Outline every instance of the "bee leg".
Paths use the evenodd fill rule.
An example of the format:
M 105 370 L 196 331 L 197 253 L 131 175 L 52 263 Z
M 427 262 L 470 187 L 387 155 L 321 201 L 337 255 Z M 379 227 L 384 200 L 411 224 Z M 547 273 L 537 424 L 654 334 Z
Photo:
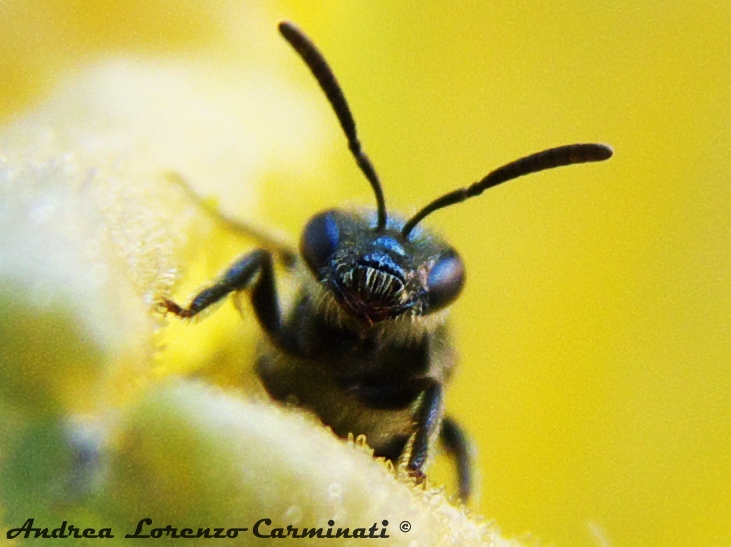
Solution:
M 447 415 L 442 422 L 440 434 L 440 439 L 447 451 L 454 457 L 457 469 L 457 474 L 459 486 L 459 496 L 462 502 L 466 504 L 472 491 L 473 481 L 473 465 L 470 442 L 464 431 L 454 419 Z
M 284 267 L 288 270 L 294 269 L 298 259 L 298 254 L 289 244 L 281 240 L 278 236 L 239 220 L 227 216 L 219 212 L 217 216 L 218 221 L 230 230 L 244 237 L 256 240 L 258 244 L 272 252 Z
M 227 269 L 217 282 L 198 293 L 187 308 L 183 308 L 174 302 L 164 298 L 161 304 L 164 309 L 182 318 L 191 318 L 232 292 L 245 290 L 251 288 L 250 296 L 255 313 L 259 322 L 267 332 L 275 337 L 279 335 L 280 327 L 280 316 L 279 305 L 274 277 L 272 253 L 264 249 L 258 249 L 240 258 Z
M 443 410 L 443 387 L 433 379 L 431 384 L 424 392 L 415 418 L 416 424 L 416 430 L 407 465 L 407 472 L 421 482 L 424 478 L 423 468 L 427 462 L 429 445 L 434 438 L 439 428 Z
M 216 222 L 229 231 L 247 239 L 254 239 L 258 245 L 271 251 L 287 269 L 292 269 L 296 263 L 298 258 L 297 252 L 288 244 L 277 236 L 240 220 L 231 217 L 221 212 L 217 205 L 199 195 L 181 174 L 174 172 L 165 173 L 166 180 L 176 185 L 207 215 Z

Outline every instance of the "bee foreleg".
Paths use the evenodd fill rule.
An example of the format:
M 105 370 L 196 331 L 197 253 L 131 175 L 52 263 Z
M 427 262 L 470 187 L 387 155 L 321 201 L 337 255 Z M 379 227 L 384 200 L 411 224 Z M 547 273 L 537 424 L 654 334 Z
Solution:
M 272 253 L 262 248 L 240 258 L 228 268 L 216 283 L 204 289 L 194 297 L 190 305 L 186 309 L 167 299 L 163 299 L 162 304 L 165 309 L 182 318 L 188 318 L 193 317 L 208 307 L 214 304 L 232 292 L 251 289 L 250 297 L 257 318 L 264 329 L 271 334 L 277 334 L 280 329 L 280 312 L 274 276 Z
M 424 392 L 415 417 L 416 429 L 407 465 L 407 471 L 419 481 L 424 477 L 423 468 L 427 462 L 429 446 L 430 442 L 434 440 L 439 427 L 443 411 L 443 389 L 441 384 L 435 380 Z
M 472 491 L 474 462 L 472 460 L 472 451 L 469 440 L 463 429 L 459 425 L 453 418 L 446 416 L 442 422 L 440 434 L 440 439 L 447 451 L 454 457 L 457 469 L 457 473 L 459 488 L 459 496 L 462 502 L 466 504 Z

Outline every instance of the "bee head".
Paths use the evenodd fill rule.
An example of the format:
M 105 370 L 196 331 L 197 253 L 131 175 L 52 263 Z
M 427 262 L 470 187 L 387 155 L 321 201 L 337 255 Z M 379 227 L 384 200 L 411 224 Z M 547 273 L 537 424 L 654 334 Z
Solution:
M 606 160 L 614 153 L 609 146 L 593 143 L 567 145 L 538 152 L 504 165 L 469 186 L 449 192 L 430 202 L 405 222 L 388 214 L 381 184 L 375 168 L 363 150 L 357 134 L 355 122 L 342 90 L 326 60 L 307 36 L 291 23 L 283 22 L 279 25 L 280 32 L 307 65 L 331 104 L 347 139 L 349 149 L 375 194 L 377 207 L 374 220 L 363 215 L 336 210 L 323 211 L 310 220 L 302 236 L 300 250 L 310 270 L 333 294 L 345 311 L 371 324 L 409 312 L 413 315 L 423 315 L 448 305 L 459 295 L 464 282 L 464 268 L 458 254 L 445 243 L 425 233 L 418 225 L 427 216 L 434 212 L 477 196 L 488 189 L 524 175 L 561 166 Z
M 389 218 L 384 230 L 376 230 L 377 218 L 359 213 L 332 209 L 322 212 L 311 219 L 306 226 L 300 242 L 300 252 L 311 272 L 347 313 L 364 322 L 372 324 L 407 313 L 414 316 L 425 315 L 448 305 L 457 298 L 464 284 L 464 267 L 456 251 L 445 243 L 421 230 L 415 230 L 410 238 L 402 236 L 403 220 Z

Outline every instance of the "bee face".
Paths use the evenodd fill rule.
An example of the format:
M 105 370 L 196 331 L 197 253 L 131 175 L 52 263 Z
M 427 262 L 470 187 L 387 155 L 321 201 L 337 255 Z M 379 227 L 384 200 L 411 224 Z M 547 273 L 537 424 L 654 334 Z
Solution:
M 452 247 L 423 230 L 414 230 L 408 238 L 402 235 L 404 221 L 390 216 L 383 230 L 376 230 L 376 215 L 332 209 L 321 213 L 312 218 L 305 228 L 300 243 L 300 251 L 310 271 L 326 290 L 330 291 L 344 311 L 358 320 L 371 324 L 403 315 L 422 316 L 450 304 L 460 293 L 464 282 L 464 268 L 461 260 Z

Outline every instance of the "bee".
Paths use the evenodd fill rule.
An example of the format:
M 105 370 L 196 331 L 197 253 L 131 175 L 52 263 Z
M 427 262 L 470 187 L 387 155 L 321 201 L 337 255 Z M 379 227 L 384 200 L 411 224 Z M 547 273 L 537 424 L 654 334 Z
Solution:
M 281 22 L 278 30 L 308 66 L 332 107 L 345 134 L 351 153 L 377 198 L 375 212 L 334 208 L 318 213 L 307 222 L 299 242 L 299 252 L 269 244 L 239 257 L 216 281 L 198 293 L 186 308 L 164 298 L 161 303 L 163 310 L 190 319 L 231 293 L 247 290 L 255 316 L 264 332 L 255 369 L 268 393 L 276 400 L 295 403 L 313 412 L 340 437 L 364 435 L 375 456 L 391 460 L 419 482 L 425 478 L 424 470 L 437 440 L 455 460 L 460 498 L 466 504 L 473 487 L 471 446 L 465 431 L 444 411 L 444 390 L 455 368 L 456 358 L 446 321 L 446 310 L 459 297 L 465 282 L 465 266 L 455 248 L 423 227 L 421 221 L 436 211 L 475 197 L 488 189 L 521 176 L 556 167 L 609 159 L 613 150 L 604 144 L 571 144 L 529 155 L 496 169 L 474 184 L 441 195 L 408 219 L 387 211 L 382 185 L 373 164 L 363 150 L 348 103 L 328 63 L 310 39 L 292 23 Z M 299 272 L 300 287 L 289 310 L 280 308 L 274 266 L 275 257 Z

